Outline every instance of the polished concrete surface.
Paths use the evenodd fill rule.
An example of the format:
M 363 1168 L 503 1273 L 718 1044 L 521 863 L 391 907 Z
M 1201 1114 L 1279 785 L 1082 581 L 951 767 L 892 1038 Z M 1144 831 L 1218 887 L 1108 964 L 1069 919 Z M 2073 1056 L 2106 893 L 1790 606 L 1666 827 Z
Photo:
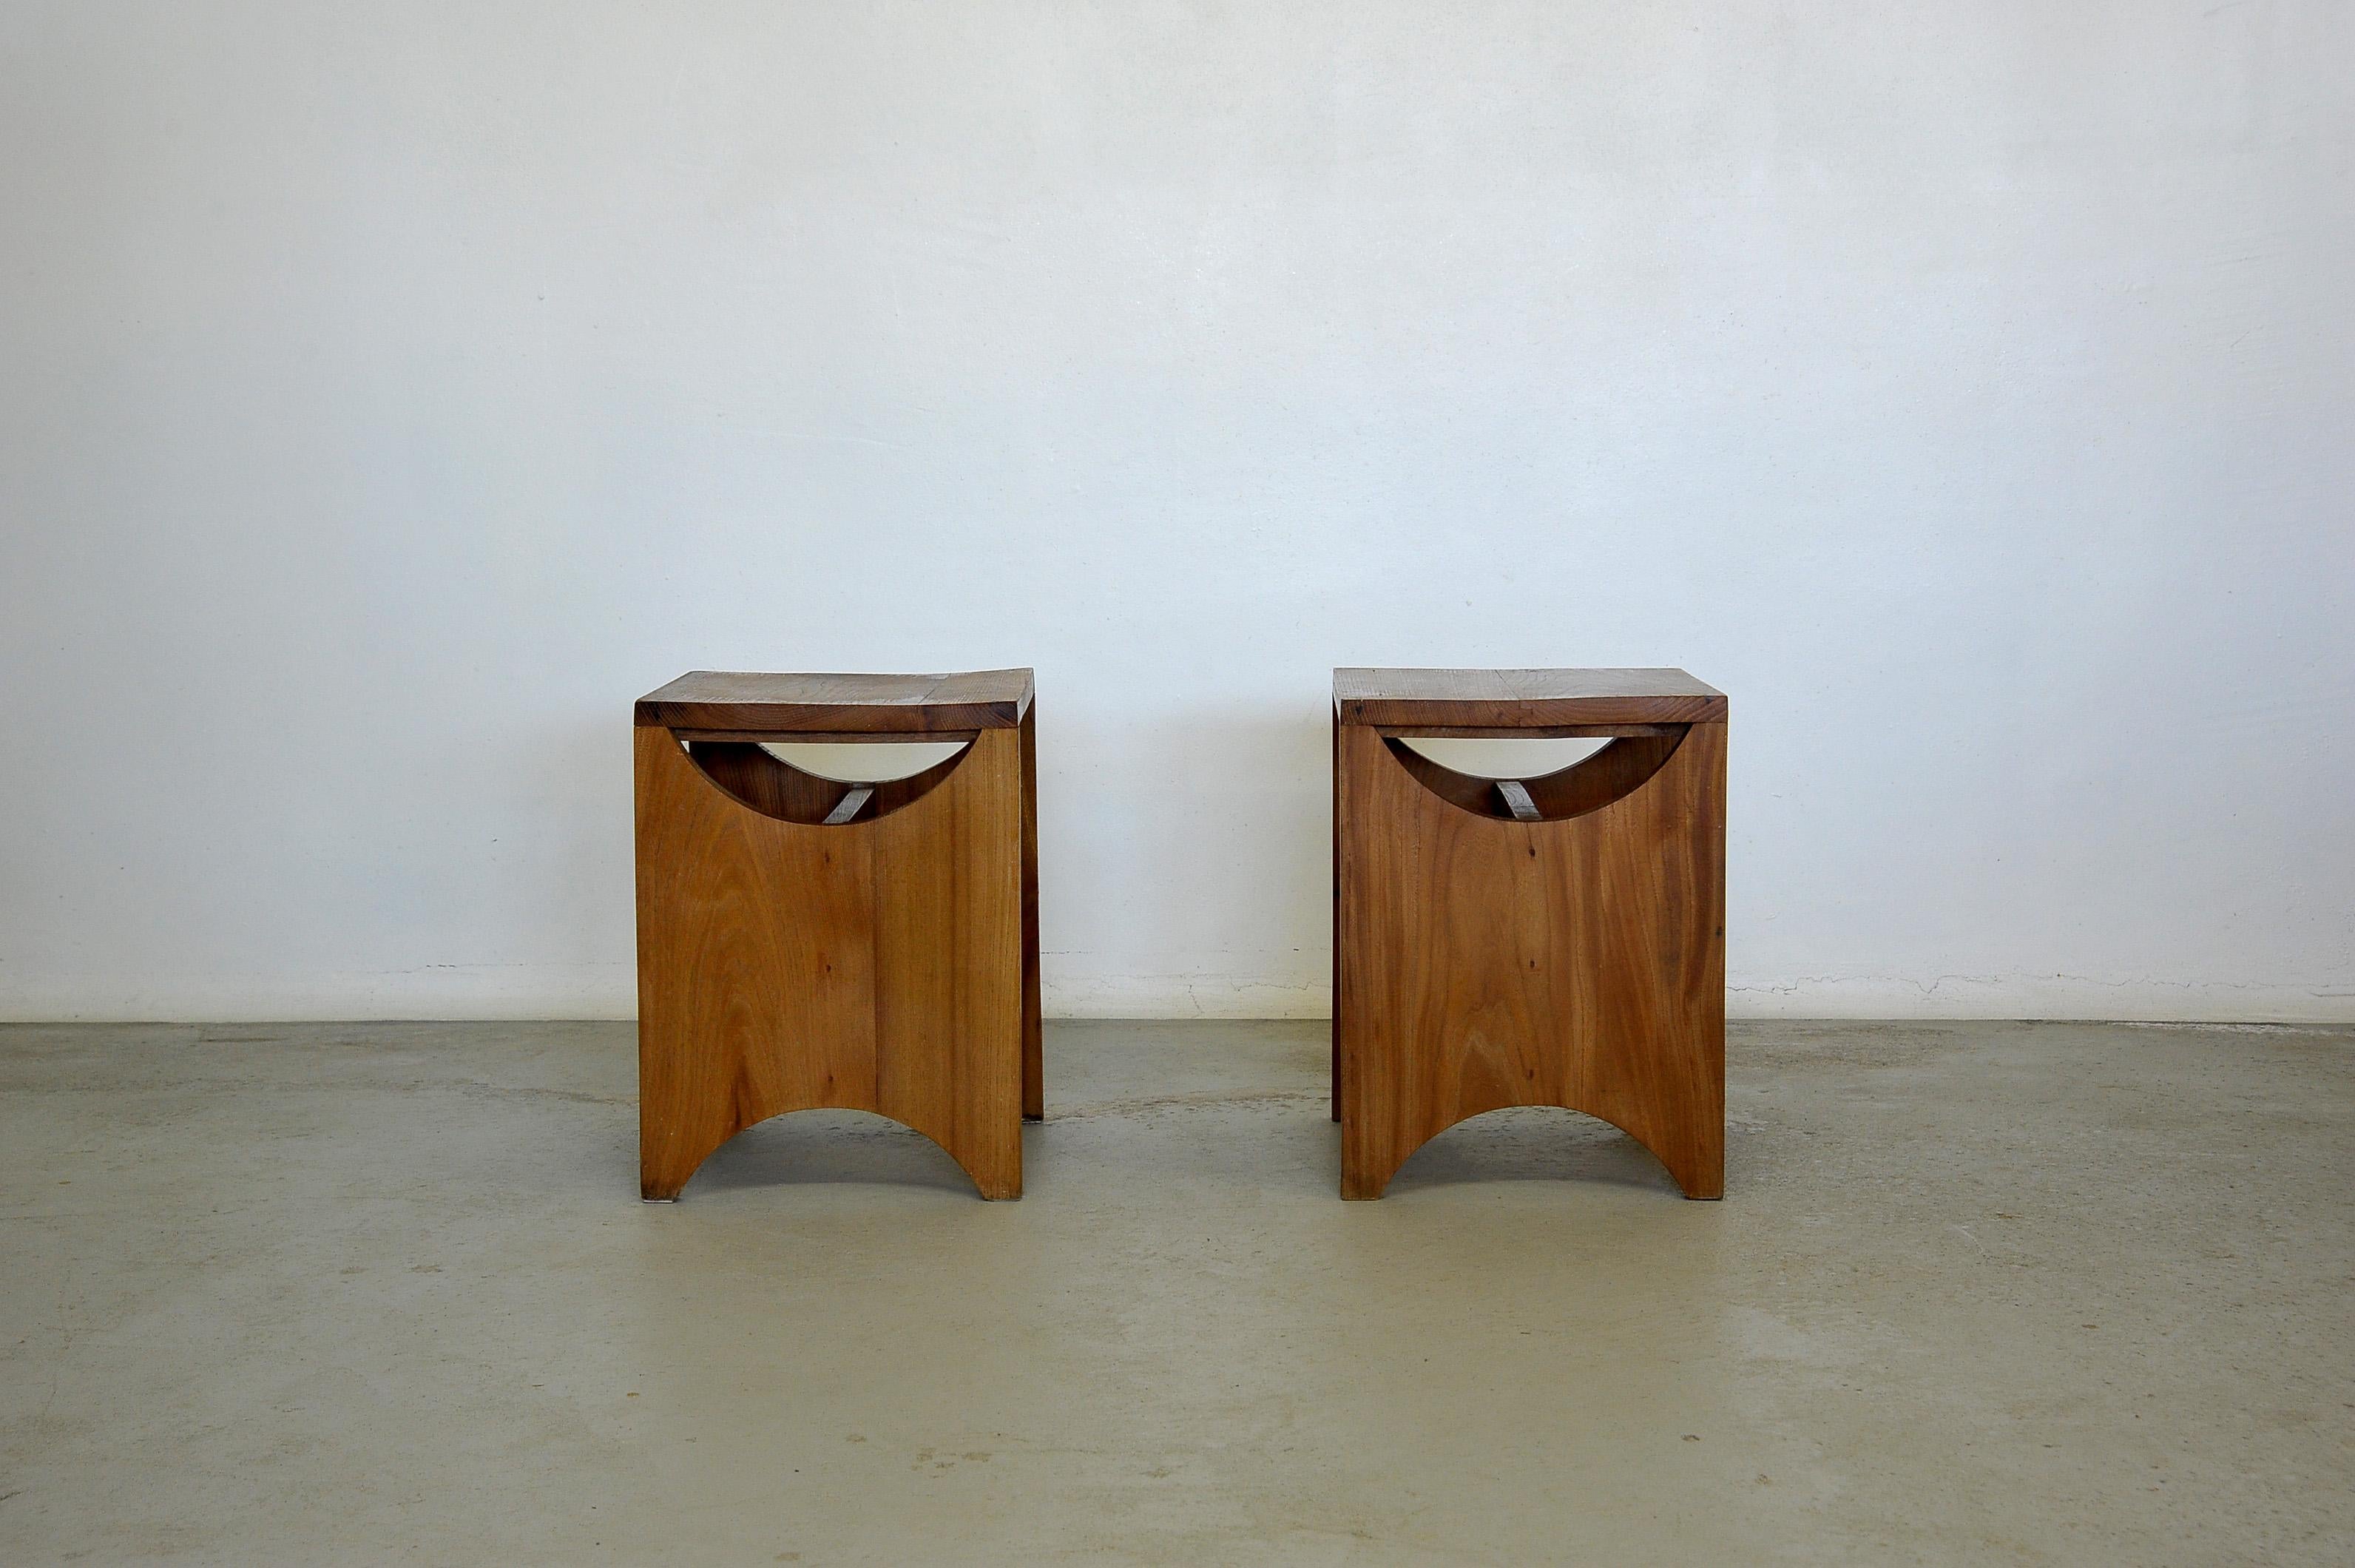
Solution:
M 1606 1125 L 1558 1112 L 1499 1113 L 1428 1145 L 1379 1203 L 1340 1203 L 1319 1024 L 1053 1025 L 1048 1124 L 1027 1134 L 1028 1198 L 987 1205 L 924 1139 L 859 1115 L 810 1114 L 759 1127 L 719 1153 L 674 1207 L 635 1200 L 633 1032 L 613 1024 L 0 1029 L 0 1563 L 2342 1563 L 2355 1560 L 2355 1030 L 2051 1025 L 1738 1025 L 1732 1039 L 1728 1200 L 1683 1202 L 1648 1157 Z

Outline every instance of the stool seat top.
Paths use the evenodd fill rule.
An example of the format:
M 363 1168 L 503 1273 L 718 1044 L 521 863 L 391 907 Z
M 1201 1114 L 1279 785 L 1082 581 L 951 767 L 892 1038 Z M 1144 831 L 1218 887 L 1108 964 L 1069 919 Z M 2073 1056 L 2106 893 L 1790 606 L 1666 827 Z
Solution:
M 1723 721 L 1729 708 L 1724 694 L 1677 668 L 1536 668 L 1454 669 L 1342 667 L 1334 671 L 1334 702 L 1340 723 L 1395 728 L 1509 730 L 1582 726 L 1622 726 Z
M 954 674 L 783 674 L 698 671 L 688 673 L 637 700 L 634 723 L 691 731 L 747 734 L 929 735 L 1018 727 L 1034 698 L 1033 672 L 1028 667 Z

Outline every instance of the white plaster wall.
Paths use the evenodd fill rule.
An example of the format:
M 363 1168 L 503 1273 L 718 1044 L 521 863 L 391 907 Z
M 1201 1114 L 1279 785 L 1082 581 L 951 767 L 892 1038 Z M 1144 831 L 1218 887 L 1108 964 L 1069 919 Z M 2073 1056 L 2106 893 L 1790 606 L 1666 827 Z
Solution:
M 626 715 L 632 698 L 687 668 L 1038 668 L 1049 1002 L 1063 1013 L 1319 1013 L 1327 972 L 1326 685 L 1334 664 L 1681 664 L 1732 694 L 1732 966 L 1737 1012 L 2355 1018 L 2355 7 L 2317 0 L 1353 4 L 113 4 L 10 0 L 0 31 L 0 1013 L 35 1017 L 623 1015 L 633 1007 Z

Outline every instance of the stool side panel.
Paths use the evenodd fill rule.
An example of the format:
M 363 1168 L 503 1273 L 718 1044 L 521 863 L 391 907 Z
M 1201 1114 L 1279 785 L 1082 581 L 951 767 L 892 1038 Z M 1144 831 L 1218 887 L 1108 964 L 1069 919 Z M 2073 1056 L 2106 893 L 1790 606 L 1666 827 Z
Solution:
M 902 1121 L 940 1143 L 992 1198 L 1019 1194 L 1019 838 L 1012 732 L 976 745 L 940 786 L 904 808 L 865 823 L 826 827 L 776 820 L 742 805 L 702 775 L 667 729 L 636 731 L 642 1179 L 649 1196 L 671 1196 L 727 1136 L 770 1116 L 820 1106 L 868 1110 Z
M 1689 1194 L 1713 1197 L 1721 1188 L 1722 1094 L 1723 725 L 1697 725 L 1652 780 L 1612 805 L 1569 820 L 1525 824 L 1476 816 L 1431 794 L 1366 727 L 1345 727 L 1341 745 L 1337 1015 L 1344 1112 L 1345 1195 L 1375 1197 L 1414 1148 L 1461 1119 L 1511 1104 L 1558 1104 L 1611 1119 L 1656 1152 Z

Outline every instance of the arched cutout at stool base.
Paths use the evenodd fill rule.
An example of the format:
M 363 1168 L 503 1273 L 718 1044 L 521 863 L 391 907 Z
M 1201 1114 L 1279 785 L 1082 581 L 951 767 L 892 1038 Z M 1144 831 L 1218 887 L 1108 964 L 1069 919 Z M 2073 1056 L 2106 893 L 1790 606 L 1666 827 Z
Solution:
M 989 1158 L 986 1151 L 978 1161 L 962 1155 L 951 1141 L 954 1137 L 865 1106 L 813 1104 L 775 1111 L 753 1118 L 700 1148 L 681 1145 L 642 1150 L 642 1199 L 648 1202 L 675 1202 L 685 1187 L 710 1157 L 741 1134 L 777 1120 L 812 1111 L 834 1110 L 864 1112 L 922 1136 L 949 1157 L 986 1200 L 1014 1200 L 1022 1196 L 1018 1168 L 1009 1182 L 1003 1171 L 1003 1160 Z
M 1689 1150 L 1682 1151 L 1681 1170 L 1648 1137 L 1606 1115 L 1582 1107 L 1534 1102 L 1518 1102 L 1467 1113 L 1446 1126 L 1436 1129 L 1417 1145 L 1402 1153 L 1391 1169 L 1376 1177 L 1370 1172 L 1359 1172 L 1354 1184 L 1345 1183 L 1344 1198 L 1379 1200 L 1404 1167 L 1444 1135 L 1499 1111 L 1530 1109 L 1567 1112 L 1616 1130 L 1636 1146 L 1677 1186 L 1684 1199 L 1712 1201 L 1722 1199 L 1721 1160 L 1715 1167 Z M 1664 1140 L 1671 1153 L 1678 1152 L 1674 1142 Z

